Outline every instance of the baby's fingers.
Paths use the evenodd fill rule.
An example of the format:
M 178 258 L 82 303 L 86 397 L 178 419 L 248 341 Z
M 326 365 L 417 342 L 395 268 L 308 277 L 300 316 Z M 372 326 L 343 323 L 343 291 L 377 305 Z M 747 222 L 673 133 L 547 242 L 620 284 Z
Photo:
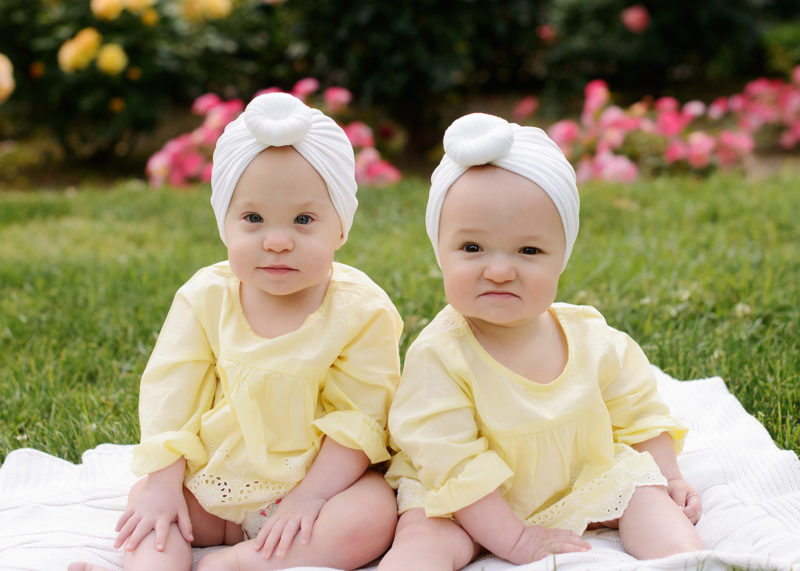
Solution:
M 687 495 L 686 505 L 683 510 L 688 519 L 695 525 L 699 520 L 702 512 L 702 502 L 699 494 L 695 492 Z
M 123 526 L 130 518 L 134 513 L 133 509 L 127 508 L 121 515 L 118 519 L 115 526 L 115 531 L 120 532 Z
M 154 530 L 154 526 L 149 522 L 142 520 L 139 523 L 130 535 L 130 536 L 125 543 L 125 549 L 128 551 L 132 551 L 136 549 L 141 541 Z M 163 539 L 162 544 L 163 546 Z
M 556 537 L 551 540 L 548 553 L 566 553 L 587 551 L 591 549 L 591 545 L 580 537 L 574 534 Z
M 163 551 L 165 547 L 166 540 L 171 526 L 171 522 L 167 522 L 163 520 L 156 521 L 154 532 L 154 536 L 155 544 L 154 546 L 157 551 Z
M 316 519 L 311 517 L 307 517 L 301 521 L 300 530 L 300 538 L 303 544 L 308 544 L 310 541 L 314 524 Z
M 178 527 L 183 538 L 190 544 L 193 540 L 193 533 L 191 521 L 187 510 L 182 510 L 184 511 L 179 512 L 177 520 Z
M 261 538 L 260 547 L 258 540 L 256 544 L 256 549 L 261 551 L 262 556 L 264 559 L 268 559 L 272 556 L 273 552 L 281 537 L 281 533 L 283 528 L 282 526 L 277 526 L 273 524 L 269 528 L 262 536 L 262 532 L 265 531 L 263 527 L 258 537 Z
M 286 553 L 300 528 L 300 521 L 291 520 L 284 528 L 275 553 L 279 557 L 283 557 Z
M 117 525 L 117 529 L 118 533 L 114 543 L 114 547 L 117 548 L 121 547 L 129 537 L 138 524 L 141 518 L 137 516 L 133 517 L 130 515 L 123 521 L 121 517 Z

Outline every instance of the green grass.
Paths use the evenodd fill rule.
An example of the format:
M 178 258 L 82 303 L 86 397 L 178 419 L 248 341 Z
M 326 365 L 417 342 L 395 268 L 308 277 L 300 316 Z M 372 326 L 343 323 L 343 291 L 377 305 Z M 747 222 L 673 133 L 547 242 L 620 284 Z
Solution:
M 219 241 L 205 186 L 185 191 L 151 191 L 131 182 L 108 189 L 81 188 L 76 192 L 0 193 L 0 460 L 18 447 L 32 447 L 78 462 L 81 452 L 103 442 L 132 443 L 138 439 L 136 412 L 139 378 L 175 290 L 198 268 L 226 257 Z M 721 375 L 746 409 L 763 422 L 779 446 L 800 452 L 800 330 L 800 228 L 796 221 L 800 200 L 795 181 L 787 174 L 751 184 L 731 175 L 707 179 L 665 178 L 626 186 L 593 184 L 582 187 L 582 226 L 571 262 L 562 278 L 559 300 L 597 305 L 612 325 L 629 332 L 643 347 L 652 361 L 674 377 L 685 379 Z M 406 323 L 402 351 L 444 303 L 439 274 L 423 227 L 428 184 L 411 179 L 392 189 L 362 189 L 355 226 L 338 259 L 362 268 L 392 295 Z

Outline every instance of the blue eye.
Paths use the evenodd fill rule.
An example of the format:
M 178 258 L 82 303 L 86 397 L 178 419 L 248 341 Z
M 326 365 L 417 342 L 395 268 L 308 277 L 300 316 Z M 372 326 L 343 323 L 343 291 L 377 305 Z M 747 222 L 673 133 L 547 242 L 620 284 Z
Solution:
M 535 255 L 541 252 L 539 248 L 528 246 L 520 248 L 520 253 L 524 254 L 525 255 Z
M 311 216 L 306 214 L 301 214 L 296 217 L 294 221 L 296 224 L 307 225 L 305 224 L 310 224 L 312 220 Z
M 255 213 L 249 213 L 244 217 L 247 222 L 255 224 L 263 222 L 263 219 L 259 214 Z

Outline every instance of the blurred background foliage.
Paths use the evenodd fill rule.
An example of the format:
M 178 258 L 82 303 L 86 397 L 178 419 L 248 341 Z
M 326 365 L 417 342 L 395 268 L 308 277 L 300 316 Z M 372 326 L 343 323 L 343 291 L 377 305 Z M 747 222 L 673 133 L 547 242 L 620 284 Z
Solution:
M 344 85 L 353 93 L 355 105 L 392 118 L 409 130 L 409 152 L 425 154 L 440 137 L 441 130 L 477 96 L 536 93 L 542 102 L 541 111 L 555 118 L 577 111 L 586 82 L 602 76 L 611 88 L 633 101 L 647 94 L 706 98 L 734 91 L 756 75 L 785 75 L 800 62 L 800 1 L 787 0 L 407 0 L 398 3 L 359 0 L 0 0 L 0 50 L 13 62 L 16 91 L 0 108 L 0 139 L 12 139 L 37 130 L 54 136 L 66 157 L 97 161 L 129 155 L 139 139 L 153 138 L 154 129 L 176 109 L 188 109 L 193 99 L 206 92 L 248 100 L 257 90 L 272 86 L 286 88 L 302 77 L 317 77 L 324 85 Z M 104 44 L 120 45 L 128 60 L 112 74 L 93 63 L 66 72 L 58 58 L 64 44 L 88 27 L 97 30 Z M 649 19 L 636 29 L 620 15 L 633 5 L 644 7 Z

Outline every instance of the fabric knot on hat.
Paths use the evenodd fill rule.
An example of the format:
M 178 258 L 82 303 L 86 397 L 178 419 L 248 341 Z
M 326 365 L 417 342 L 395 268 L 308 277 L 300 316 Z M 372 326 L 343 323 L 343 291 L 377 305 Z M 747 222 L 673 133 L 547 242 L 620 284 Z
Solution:
M 475 113 L 455 120 L 445 133 L 443 144 L 446 153 L 449 158 L 459 165 L 465 167 L 487 164 L 503 156 L 511 149 L 514 139 L 514 134 L 508 122 L 498 117 L 481 113 Z
M 283 146 L 292 145 L 302 140 L 312 126 L 313 117 L 310 109 L 298 99 L 288 94 L 276 93 L 277 97 L 258 97 L 249 104 L 244 113 L 245 123 L 251 134 L 260 142 L 268 146 Z
M 430 191 L 426 214 L 426 228 L 438 261 L 438 233 L 442 206 L 451 185 L 471 167 L 491 164 L 527 178 L 540 187 L 553 201 L 561 219 L 566 241 L 566 249 L 562 267 L 562 272 L 571 254 L 579 226 L 579 198 L 574 170 L 556 143 L 540 128 L 509 123 L 502 118 L 482 113 L 473 113 L 455 120 L 445 132 L 443 142 L 445 153 L 440 163 L 432 174 Z
M 305 158 L 320 175 L 326 184 L 332 203 L 339 216 L 344 240 L 346 240 L 357 208 L 354 153 L 353 148 L 343 129 L 332 119 L 316 109 L 311 108 L 297 98 L 287 93 L 268 93 L 254 98 L 239 117 L 227 125 L 214 150 L 211 183 L 212 192 L 211 201 L 222 241 L 227 244 L 225 236 L 224 223 L 230 201 L 238 181 L 245 169 L 258 154 L 269 147 L 291 146 Z

